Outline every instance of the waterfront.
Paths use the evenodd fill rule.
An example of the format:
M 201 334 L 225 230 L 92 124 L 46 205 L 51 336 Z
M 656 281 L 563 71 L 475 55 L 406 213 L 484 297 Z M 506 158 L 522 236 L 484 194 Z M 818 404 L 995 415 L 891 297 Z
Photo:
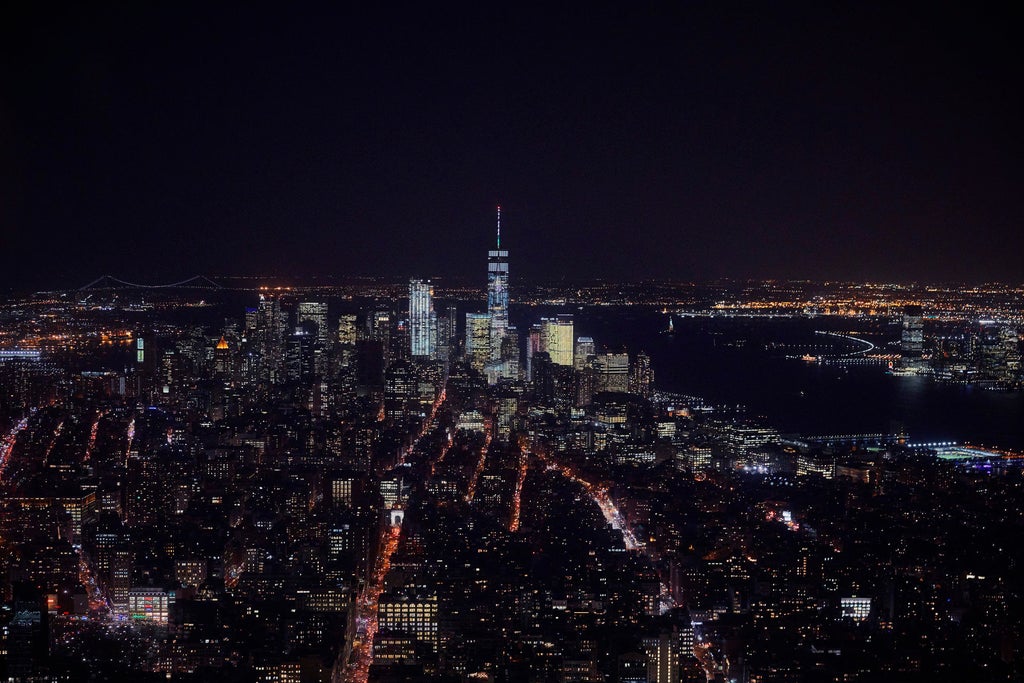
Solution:
M 888 331 L 866 323 L 834 318 L 777 318 L 773 319 L 673 317 L 675 333 L 664 334 L 669 316 L 655 311 L 584 308 L 575 311 L 577 334 L 593 336 L 598 344 L 625 345 L 631 353 L 644 350 L 651 356 L 658 388 L 702 397 L 716 405 L 743 404 L 752 416 L 762 416 L 782 431 L 810 435 L 889 432 L 902 426 L 914 442 L 953 441 L 1024 450 L 1024 392 L 999 392 L 961 385 L 944 384 L 925 377 L 887 375 L 883 365 L 825 365 L 784 358 L 784 354 L 765 348 L 769 343 L 812 344 L 814 330 L 850 330 L 856 327 L 876 343 L 896 338 L 895 327 Z
M 785 433 L 808 435 L 893 432 L 902 427 L 914 442 L 955 441 L 1024 451 L 1024 392 L 993 391 L 973 386 L 941 383 L 928 377 L 888 375 L 883 364 L 863 365 L 817 364 L 785 357 L 842 341 L 814 334 L 818 331 L 852 333 L 878 345 L 876 352 L 898 352 L 898 346 L 886 346 L 899 338 L 898 324 L 873 318 L 819 317 L 776 317 L 772 318 L 672 316 L 674 334 L 665 334 L 670 315 L 649 307 L 569 306 L 513 306 L 513 319 L 524 322 L 546 314 L 573 313 L 576 336 L 592 336 L 599 347 L 624 348 L 632 354 L 644 350 L 650 355 L 658 389 L 702 397 L 714 405 L 744 405 L 752 416 L 762 417 Z M 203 318 L 212 323 L 233 309 L 228 306 L 205 309 Z M 459 315 L 480 307 L 477 302 L 458 301 Z M 855 350 L 855 344 L 841 350 Z M 523 334 L 529 325 L 520 325 Z

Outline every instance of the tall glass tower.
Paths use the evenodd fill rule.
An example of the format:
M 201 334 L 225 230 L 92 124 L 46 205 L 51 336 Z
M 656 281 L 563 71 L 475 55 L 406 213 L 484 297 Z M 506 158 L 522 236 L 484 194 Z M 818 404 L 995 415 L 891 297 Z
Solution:
M 923 310 L 921 305 L 905 305 L 903 312 L 903 320 L 901 336 L 901 367 L 907 370 L 921 370 L 924 366 L 922 359 L 924 347 L 923 340 Z
M 436 357 L 437 328 L 437 318 L 433 306 L 433 288 L 430 282 L 412 278 L 409 285 L 409 326 L 411 353 L 413 357 L 432 359 Z
M 497 234 L 496 249 L 488 251 L 488 283 L 487 287 L 488 313 L 490 320 L 491 359 L 496 360 L 500 359 L 502 340 L 506 334 L 509 324 L 508 309 L 509 303 L 508 280 L 508 251 L 501 248 L 501 207 L 497 206 Z

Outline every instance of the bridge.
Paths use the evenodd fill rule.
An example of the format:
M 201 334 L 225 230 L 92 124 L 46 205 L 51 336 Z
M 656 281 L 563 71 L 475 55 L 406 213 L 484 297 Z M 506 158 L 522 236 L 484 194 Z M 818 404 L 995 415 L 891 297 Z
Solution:
M 150 290 L 179 289 L 221 290 L 225 288 L 208 277 L 201 275 L 196 275 L 181 281 L 162 284 L 144 284 L 131 282 L 109 275 L 104 275 L 78 288 L 77 291 L 87 291 L 121 289 L 146 289 Z

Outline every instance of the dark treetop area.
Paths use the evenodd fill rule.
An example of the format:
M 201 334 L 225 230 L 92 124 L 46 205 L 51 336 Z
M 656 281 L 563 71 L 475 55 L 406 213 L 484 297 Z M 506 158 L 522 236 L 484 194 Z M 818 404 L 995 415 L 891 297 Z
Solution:
M 262 10 L 240 5 L 184 4 L 62 9 L 21 2 L 0 15 L 0 288 L 81 285 L 105 272 L 152 282 L 205 273 L 339 273 L 463 275 L 476 272 L 478 253 L 490 243 L 493 204 L 505 206 L 508 247 L 516 250 L 524 277 L 785 277 L 1019 281 L 1021 274 L 1021 49 L 1009 15 L 998 9 L 858 3 L 836 8 L 793 2 L 781 7 L 678 3 L 671 9 L 614 4 L 554 9 L 519 5 L 468 10 L 442 5 Z

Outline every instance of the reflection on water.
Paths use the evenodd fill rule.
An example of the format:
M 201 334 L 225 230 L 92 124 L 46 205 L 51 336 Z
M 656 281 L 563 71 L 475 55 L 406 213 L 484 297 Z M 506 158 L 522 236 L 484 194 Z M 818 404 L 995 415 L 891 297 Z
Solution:
M 766 343 L 813 341 L 813 329 L 853 329 L 850 321 L 793 319 L 789 320 L 691 319 L 675 317 L 675 334 L 664 334 L 667 318 L 657 313 L 628 310 L 589 309 L 576 311 L 576 334 L 593 336 L 598 344 L 625 345 L 631 353 L 645 349 L 651 356 L 658 386 L 667 390 L 700 395 L 717 404 L 745 404 L 752 414 L 764 416 L 783 431 L 809 434 L 890 432 L 903 426 L 914 441 L 956 441 L 1024 450 L 1024 394 L 937 383 L 928 378 L 889 376 L 881 366 L 838 367 L 788 360 L 765 350 Z
M 716 404 L 744 404 L 753 415 L 762 415 L 783 431 L 804 434 L 891 432 L 902 426 L 914 441 L 956 441 L 1024 450 L 1024 393 L 997 392 L 962 386 L 938 384 L 927 378 L 888 376 L 880 366 L 835 367 L 784 359 L 785 353 L 765 351 L 766 344 L 819 344 L 823 339 L 813 331 L 849 332 L 864 322 L 831 318 L 759 319 L 674 317 L 674 334 L 665 334 L 669 316 L 640 308 L 513 306 L 513 320 L 522 332 L 544 315 L 573 313 L 576 336 L 593 336 L 599 345 L 626 347 L 632 353 L 644 350 L 650 353 L 659 388 L 702 396 Z M 224 309 L 190 309 L 187 314 L 193 322 L 204 316 L 209 324 L 220 324 L 224 315 L 237 315 L 243 305 L 252 305 L 253 297 L 248 294 Z M 872 330 L 875 344 L 898 337 L 896 327 Z M 481 306 L 461 302 L 460 313 Z

